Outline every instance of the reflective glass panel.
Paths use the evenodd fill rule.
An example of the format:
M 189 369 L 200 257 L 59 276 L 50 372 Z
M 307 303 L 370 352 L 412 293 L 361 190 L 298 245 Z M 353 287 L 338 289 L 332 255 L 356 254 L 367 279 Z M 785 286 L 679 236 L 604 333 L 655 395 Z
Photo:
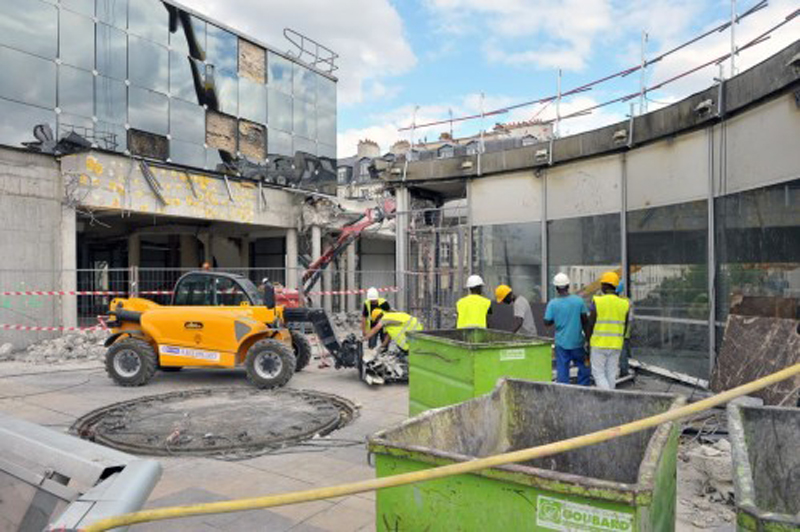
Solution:
M 175 163 L 198 168 L 204 168 L 206 163 L 206 148 L 202 145 L 194 144 L 173 139 L 170 142 L 170 160 Z
M 716 238 L 718 271 L 717 278 L 717 318 L 720 322 L 725 320 L 732 305 L 763 305 L 765 309 L 774 307 L 780 298 L 797 298 L 800 294 L 800 179 L 789 182 L 721 197 L 716 200 Z M 790 301 L 780 303 L 791 306 Z
M 96 0 L 96 16 L 100 22 L 122 29 L 127 29 L 128 11 L 128 0 Z
M 334 159 L 336 158 L 336 145 L 329 145 L 320 143 L 318 146 L 318 153 L 320 157 L 326 157 Z
M 295 152 L 302 152 L 307 153 L 312 155 L 316 155 L 316 143 L 312 140 L 297 136 L 294 136 L 294 148 Z
M 48 58 L 55 59 L 57 54 L 58 46 L 58 9 L 54 6 L 38 0 L 5 0 L 0 3 L 0 43 Z
M 224 70 L 220 71 L 215 69 L 211 65 L 207 65 L 206 72 L 207 87 L 213 89 L 213 95 L 216 99 L 216 110 L 226 114 L 236 116 L 238 113 L 238 75 L 234 72 Z M 210 102 L 209 104 L 210 109 L 214 107 Z
M 272 52 L 268 52 L 268 58 L 267 62 L 268 70 L 268 83 L 272 89 L 278 90 L 287 94 L 292 94 L 292 62 L 279 55 Z
M 599 290 L 599 286 L 596 282 L 602 273 L 609 270 L 619 270 L 621 262 L 620 214 L 601 215 L 550 221 L 546 224 L 548 228 L 549 264 L 548 280 L 559 272 L 566 273 L 572 282 L 573 290 L 588 298 Z M 548 283 L 549 298 L 555 296 L 552 283 Z
M 510 284 L 516 293 L 524 296 L 531 302 L 538 302 L 542 300 L 541 285 L 542 252 L 541 239 L 541 222 L 528 222 L 523 223 L 483 226 L 475 227 L 473 233 L 473 269 L 481 274 L 488 286 L 495 287 L 500 284 Z
M 205 168 L 210 170 L 215 171 L 221 170 L 223 166 L 223 162 L 218 149 L 212 148 L 208 148 L 206 151 L 206 159 Z
M 168 12 L 164 4 L 159 0 L 136 0 L 129 3 L 129 30 L 135 34 L 165 46 L 168 44 L 168 29 L 169 21 Z
M 336 114 L 335 110 L 331 111 L 317 107 L 317 133 L 319 142 L 334 145 L 336 144 Z
M 197 91 L 197 83 L 202 91 L 205 68 L 202 63 L 191 58 L 183 52 L 172 50 L 170 53 L 170 92 L 171 96 L 198 104 Z
M 239 112 L 240 116 L 261 124 L 266 124 L 267 116 L 267 95 L 266 86 L 243 77 L 239 81 Z
M 321 75 L 317 75 L 317 105 L 322 109 L 335 112 L 337 99 L 337 87 L 335 82 Z
M 238 37 L 234 34 L 212 25 L 208 23 L 207 28 L 207 63 L 214 65 L 216 71 L 224 70 L 234 73 L 238 73 Z
M 132 84 L 164 93 L 168 92 L 169 83 L 169 55 L 167 49 L 144 39 L 131 35 L 129 35 L 129 78 Z
M 291 96 L 276 90 L 270 86 L 268 93 L 269 98 L 268 109 L 269 120 L 268 122 L 271 129 L 277 129 L 289 132 L 293 131 L 293 102 Z
M 61 139 L 73 132 L 85 138 L 91 142 L 94 142 L 94 124 L 91 118 L 83 116 L 78 116 L 67 113 L 60 113 L 57 118 L 58 124 L 58 138 Z
M 54 133 L 56 129 L 56 116 L 54 111 L 34 107 L 13 102 L 0 98 L 0 114 L 3 118 L 0 122 L 0 144 L 11 146 L 22 147 L 22 142 L 34 141 L 33 128 L 39 124 L 49 124 Z
M 303 100 L 294 99 L 294 133 L 308 138 L 316 138 L 316 110 L 314 104 Z
M 96 40 L 97 44 L 96 55 L 96 68 L 101 75 L 123 80 L 127 79 L 127 36 L 125 32 L 119 29 L 103 24 L 96 24 Z
M 103 149 L 113 151 L 122 152 L 127 149 L 127 133 L 123 125 L 117 124 L 112 124 L 104 122 L 97 122 L 95 126 L 95 136 L 97 144 Z
M 272 155 L 274 154 L 288 156 L 294 155 L 292 134 L 271 129 L 268 133 L 268 154 Z
M 317 89 L 316 84 L 317 74 L 311 70 L 296 63 L 293 66 L 293 93 L 296 99 L 299 98 L 309 102 L 315 102 Z
M 64 63 L 90 70 L 94 69 L 94 24 L 93 19 L 62 9 L 60 20 L 60 58 Z
M 56 103 L 56 67 L 55 62 L 0 46 L 0 65 L 3 65 L 5 72 L 14 74 L 0 76 L 0 96 L 24 103 L 32 104 L 53 109 Z
M 61 6 L 67 8 L 72 11 L 91 17 L 95 16 L 95 0 L 60 0 Z
M 58 107 L 64 112 L 87 117 L 93 116 L 94 108 L 94 77 L 92 73 L 87 71 L 75 68 L 65 65 L 61 65 L 59 69 Z
M 127 88 L 124 82 L 101 76 L 95 77 L 95 113 L 99 120 L 119 125 L 124 125 L 127 121 Z
M 168 134 L 169 102 L 167 96 L 159 93 L 136 87 L 129 87 L 129 122 L 132 128 L 162 135 Z
M 640 317 L 636 315 L 636 306 L 634 302 L 634 315 L 631 332 L 631 357 L 645 363 L 707 380 L 709 373 L 708 340 L 708 325 L 671 321 L 649 316 Z
M 199 105 L 182 101 L 177 99 L 172 99 L 170 103 L 170 133 L 172 138 L 196 144 L 203 144 L 205 141 L 205 110 Z
M 207 25 L 205 21 L 187 13 L 187 19 L 181 18 L 175 32 L 170 34 L 170 45 L 173 50 L 179 50 L 188 56 L 192 50 L 196 58 L 199 59 L 205 58 L 207 46 L 206 43 L 206 29 Z

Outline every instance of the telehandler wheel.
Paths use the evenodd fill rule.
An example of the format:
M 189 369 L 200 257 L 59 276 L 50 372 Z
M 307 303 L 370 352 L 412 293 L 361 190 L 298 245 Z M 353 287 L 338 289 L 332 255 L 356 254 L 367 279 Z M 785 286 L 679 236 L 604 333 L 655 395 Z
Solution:
M 300 372 L 309 364 L 311 357 L 311 344 L 302 332 L 292 330 L 291 332 L 292 344 L 294 353 L 296 360 L 295 372 Z
M 294 374 L 296 363 L 295 357 L 291 349 L 278 340 L 266 339 L 257 342 L 251 346 L 247 353 L 246 360 L 247 379 L 258 388 L 269 388 L 280 387 L 286 384 Z
M 129 387 L 140 386 L 145 384 L 154 376 L 158 363 L 157 357 L 150 343 L 138 338 L 129 337 L 118 341 L 109 348 L 106 354 L 105 364 L 108 375 L 119 385 Z

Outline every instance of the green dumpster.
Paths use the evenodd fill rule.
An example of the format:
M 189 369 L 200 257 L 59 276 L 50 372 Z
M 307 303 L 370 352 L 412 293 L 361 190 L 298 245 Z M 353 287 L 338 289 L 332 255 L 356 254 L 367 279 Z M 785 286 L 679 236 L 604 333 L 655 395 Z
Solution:
M 737 512 L 737 523 L 739 531 L 790 532 L 800 532 L 800 408 L 752 407 L 729 404 L 728 409 L 728 429 L 731 442 Z
M 515 530 L 658 531 L 674 531 L 676 495 L 676 466 L 679 426 L 669 422 L 658 427 L 588 447 L 523 463 L 490 468 L 482 471 L 381 490 L 377 493 L 376 529 L 380 531 L 410 530 L 507 531 Z M 430 411 L 371 437 L 368 446 L 375 459 L 377 477 L 384 477 L 550 443 L 665 412 L 683 405 L 685 398 L 670 394 L 611 391 L 559 384 L 503 379 L 493 393 L 455 405 Z
M 432 408 L 452 405 L 490 392 L 500 378 L 507 377 L 546 382 L 552 381 L 552 358 L 550 340 L 489 329 L 458 329 L 454 330 L 437 330 L 412 333 L 409 352 L 409 414 L 413 416 Z

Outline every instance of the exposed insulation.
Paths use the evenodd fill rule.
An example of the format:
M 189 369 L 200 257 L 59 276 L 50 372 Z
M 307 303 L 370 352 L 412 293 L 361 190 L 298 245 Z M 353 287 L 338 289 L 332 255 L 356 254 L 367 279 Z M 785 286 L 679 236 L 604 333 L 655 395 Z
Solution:
M 266 53 L 264 49 L 243 39 L 239 39 L 239 75 L 262 84 L 266 82 Z
M 235 154 L 237 150 L 237 120 L 233 117 L 209 110 L 206 114 L 206 142 L 209 147 L 228 151 L 230 154 Z
M 239 150 L 243 155 L 256 162 L 263 161 L 266 157 L 266 128 L 262 125 L 244 120 L 239 120 Z
M 169 153 L 169 146 L 168 139 L 164 136 L 159 135 L 134 129 L 128 130 L 128 148 L 132 154 L 145 157 L 161 160 L 167 160 Z

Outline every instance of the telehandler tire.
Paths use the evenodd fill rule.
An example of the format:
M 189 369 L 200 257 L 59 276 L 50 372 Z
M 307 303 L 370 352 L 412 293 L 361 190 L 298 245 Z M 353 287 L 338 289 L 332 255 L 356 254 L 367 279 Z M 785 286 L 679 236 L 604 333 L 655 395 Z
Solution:
M 286 384 L 295 372 L 296 360 L 291 348 L 276 339 L 264 339 L 253 344 L 247 352 L 246 365 L 247 379 L 256 387 L 264 389 L 280 387 Z
M 299 331 L 292 330 L 291 332 L 292 344 L 294 353 L 296 360 L 295 372 L 300 372 L 309 364 L 311 357 L 311 344 L 303 333 Z
M 128 337 L 118 341 L 110 346 L 106 354 L 105 363 L 106 371 L 112 380 L 122 386 L 130 387 L 141 386 L 149 382 L 155 373 L 158 365 L 157 355 L 149 343 L 139 338 Z

